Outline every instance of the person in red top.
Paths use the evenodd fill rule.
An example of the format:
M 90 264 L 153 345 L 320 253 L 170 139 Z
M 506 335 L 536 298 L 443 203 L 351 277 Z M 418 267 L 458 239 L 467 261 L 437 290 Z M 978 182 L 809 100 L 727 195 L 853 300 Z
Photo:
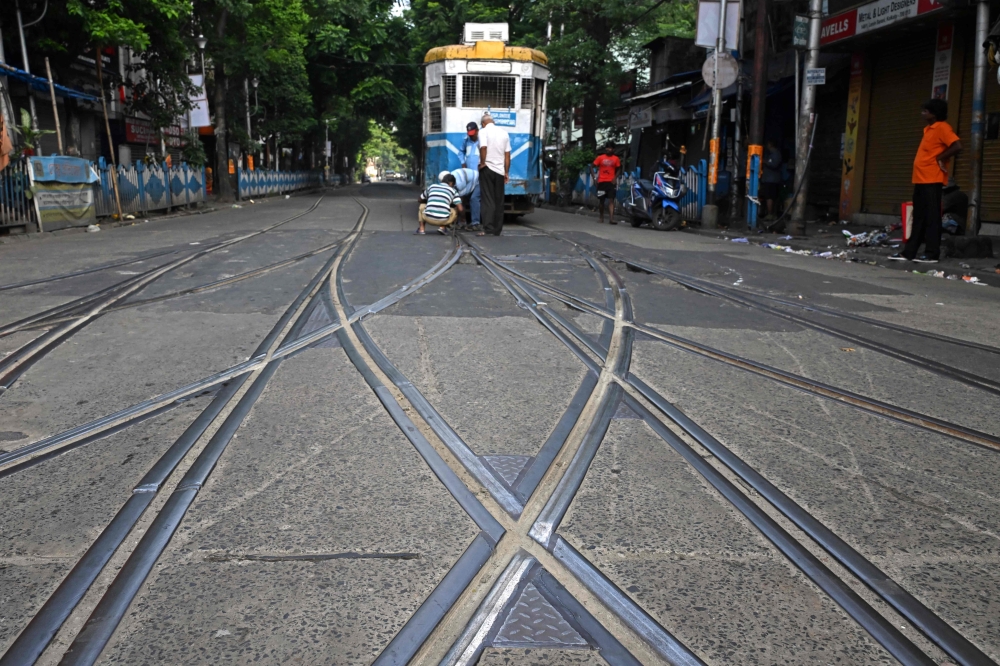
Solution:
M 592 165 L 592 171 L 597 170 L 597 195 L 599 203 L 600 223 L 604 223 L 604 207 L 606 201 L 609 209 L 609 221 L 611 225 L 617 224 L 614 219 L 614 207 L 617 187 L 616 182 L 621 170 L 621 163 L 619 159 L 614 153 L 614 146 L 610 143 L 605 146 L 605 154 L 597 156 Z
M 942 188 L 948 181 L 949 160 L 963 150 L 959 138 L 947 122 L 947 102 L 940 99 L 932 99 L 923 104 L 921 114 L 926 123 L 923 132 L 923 136 L 914 161 L 912 179 L 914 185 L 913 202 L 913 216 L 911 232 L 902 252 L 891 255 L 890 260 L 906 260 L 924 263 L 938 263 L 940 253 Z M 925 254 L 916 256 L 922 242 L 925 246 Z

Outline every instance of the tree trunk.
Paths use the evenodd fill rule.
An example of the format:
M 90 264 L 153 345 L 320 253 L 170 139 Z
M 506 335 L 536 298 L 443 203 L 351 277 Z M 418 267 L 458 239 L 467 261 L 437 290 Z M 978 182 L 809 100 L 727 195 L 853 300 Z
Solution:
M 583 104 L 582 134 L 581 138 L 583 146 L 592 149 L 596 149 L 596 140 L 598 101 L 603 97 L 602 93 L 605 86 L 610 83 L 603 78 L 603 72 L 600 63 L 592 63 L 589 81 L 584 82 L 584 87 L 586 91 Z M 611 34 L 609 22 L 604 16 L 599 15 L 594 17 L 587 25 L 587 34 L 606 52 L 611 40 Z
M 214 69 L 215 81 L 214 97 L 216 152 L 215 190 L 219 201 L 227 202 L 233 200 L 234 195 L 228 167 L 229 162 L 226 120 L 226 95 L 227 81 L 223 61 L 221 57 L 216 60 Z M 217 45 L 221 47 L 224 43 L 228 13 L 228 9 L 222 9 L 216 27 Z

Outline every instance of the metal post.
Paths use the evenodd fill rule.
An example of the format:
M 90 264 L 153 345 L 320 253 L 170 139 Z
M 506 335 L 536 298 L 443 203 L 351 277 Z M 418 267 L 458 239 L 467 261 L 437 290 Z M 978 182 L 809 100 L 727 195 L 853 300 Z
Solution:
M 764 121 L 768 72 L 767 14 L 768 8 L 767 0 L 757 0 L 757 13 L 755 23 L 755 39 L 753 83 L 751 101 L 751 112 L 747 158 L 748 168 L 752 168 L 752 157 L 763 155 L 764 133 Z M 747 176 L 748 180 L 754 177 L 748 170 Z M 748 223 L 750 222 L 749 213 L 751 209 L 748 205 Z M 756 163 L 760 163 L 759 158 Z
M 798 142 L 796 154 L 795 183 L 795 191 L 798 193 L 792 205 L 791 216 L 788 232 L 793 235 L 805 235 L 805 212 L 808 193 L 808 175 L 807 170 L 811 140 L 815 119 L 816 86 L 807 84 L 803 92 L 798 129 Z M 822 0 L 809 0 L 809 35 L 808 50 L 805 66 L 807 70 L 818 68 L 822 14 Z
M 972 108 L 972 115 L 970 128 L 971 150 L 971 173 L 972 185 L 966 224 L 968 235 L 977 235 L 979 226 L 980 209 L 982 193 L 982 170 L 985 118 L 986 77 L 988 67 L 986 51 L 983 45 L 987 41 L 989 30 L 989 0 L 979 0 L 977 7 L 977 14 Z
M 718 33 L 716 43 L 714 66 L 713 110 L 713 117 L 710 147 L 710 155 L 708 181 L 708 203 L 703 210 L 702 221 L 703 228 L 716 228 L 718 224 L 718 208 L 715 202 L 715 193 L 719 161 L 720 128 L 722 116 L 722 89 L 718 86 L 719 79 L 718 64 L 720 58 L 726 49 L 725 37 L 726 19 L 726 0 L 720 0 Z
M 49 58 L 45 56 L 45 62 L 49 88 L 55 122 L 55 128 L 59 155 L 64 155 L 64 146 L 61 131 L 61 126 L 59 118 L 57 103 L 50 65 Z
M 733 223 L 739 218 L 740 206 L 739 194 L 740 190 L 739 184 L 742 179 L 738 177 L 739 170 L 738 166 L 742 136 L 741 130 L 742 118 L 744 27 L 743 0 L 739 1 L 739 11 L 738 46 L 737 44 L 739 71 L 737 82 L 737 92 L 734 110 L 733 155 L 732 164 L 727 165 L 730 173 L 730 219 Z
M 16 12 L 24 71 L 31 76 L 30 67 L 27 54 L 23 20 L 20 9 L 19 0 L 16 3 Z M 29 82 L 28 91 L 29 105 L 32 127 L 35 132 L 39 131 L 39 126 L 34 95 Z M 37 148 L 37 153 L 40 157 L 43 155 L 40 144 Z
M 107 109 L 106 98 L 103 82 L 103 68 L 100 47 L 96 47 L 95 51 L 97 72 L 103 112 L 109 145 L 109 152 L 111 159 L 112 166 L 110 171 L 112 175 L 111 180 L 114 192 L 119 222 L 123 221 L 123 215 L 118 184 L 117 161 L 114 148 Z
M 249 101 L 249 88 L 248 79 L 244 78 L 244 87 L 246 107 L 246 130 L 248 137 L 249 141 L 251 137 L 251 117 Z
M 796 134 L 795 137 L 795 153 L 798 154 L 799 136 L 798 129 L 800 125 L 801 86 L 801 79 L 800 52 L 798 48 L 794 48 L 794 105 Z

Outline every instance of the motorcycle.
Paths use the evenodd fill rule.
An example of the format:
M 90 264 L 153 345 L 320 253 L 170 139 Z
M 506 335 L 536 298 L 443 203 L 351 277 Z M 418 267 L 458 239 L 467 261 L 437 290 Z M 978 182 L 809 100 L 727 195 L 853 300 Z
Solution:
M 682 222 L 680 202 L 687 193 L 688 189 L 682 178 L 685 172 L 684 168 L 667 164 L 664 169 L 653 174 L 653 180 L 634 179 L 629 188 L 629 198 L 623 204 L 625 210 L 630 216 L 630 222 L 633 227 L 638 227 L 647 222 L 656 230 L 667 231 L 678 228 Z

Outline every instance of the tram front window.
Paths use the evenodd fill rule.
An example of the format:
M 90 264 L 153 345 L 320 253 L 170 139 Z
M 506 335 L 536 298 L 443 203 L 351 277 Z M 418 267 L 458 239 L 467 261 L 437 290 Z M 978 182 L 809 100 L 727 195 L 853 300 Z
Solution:
M 515 107 L 515 88 L 517 77 L 503 76 L 485 76 L 467 75 L 462 77 L 462 107 L 467 108 L 493 108 L 502 109 Z

